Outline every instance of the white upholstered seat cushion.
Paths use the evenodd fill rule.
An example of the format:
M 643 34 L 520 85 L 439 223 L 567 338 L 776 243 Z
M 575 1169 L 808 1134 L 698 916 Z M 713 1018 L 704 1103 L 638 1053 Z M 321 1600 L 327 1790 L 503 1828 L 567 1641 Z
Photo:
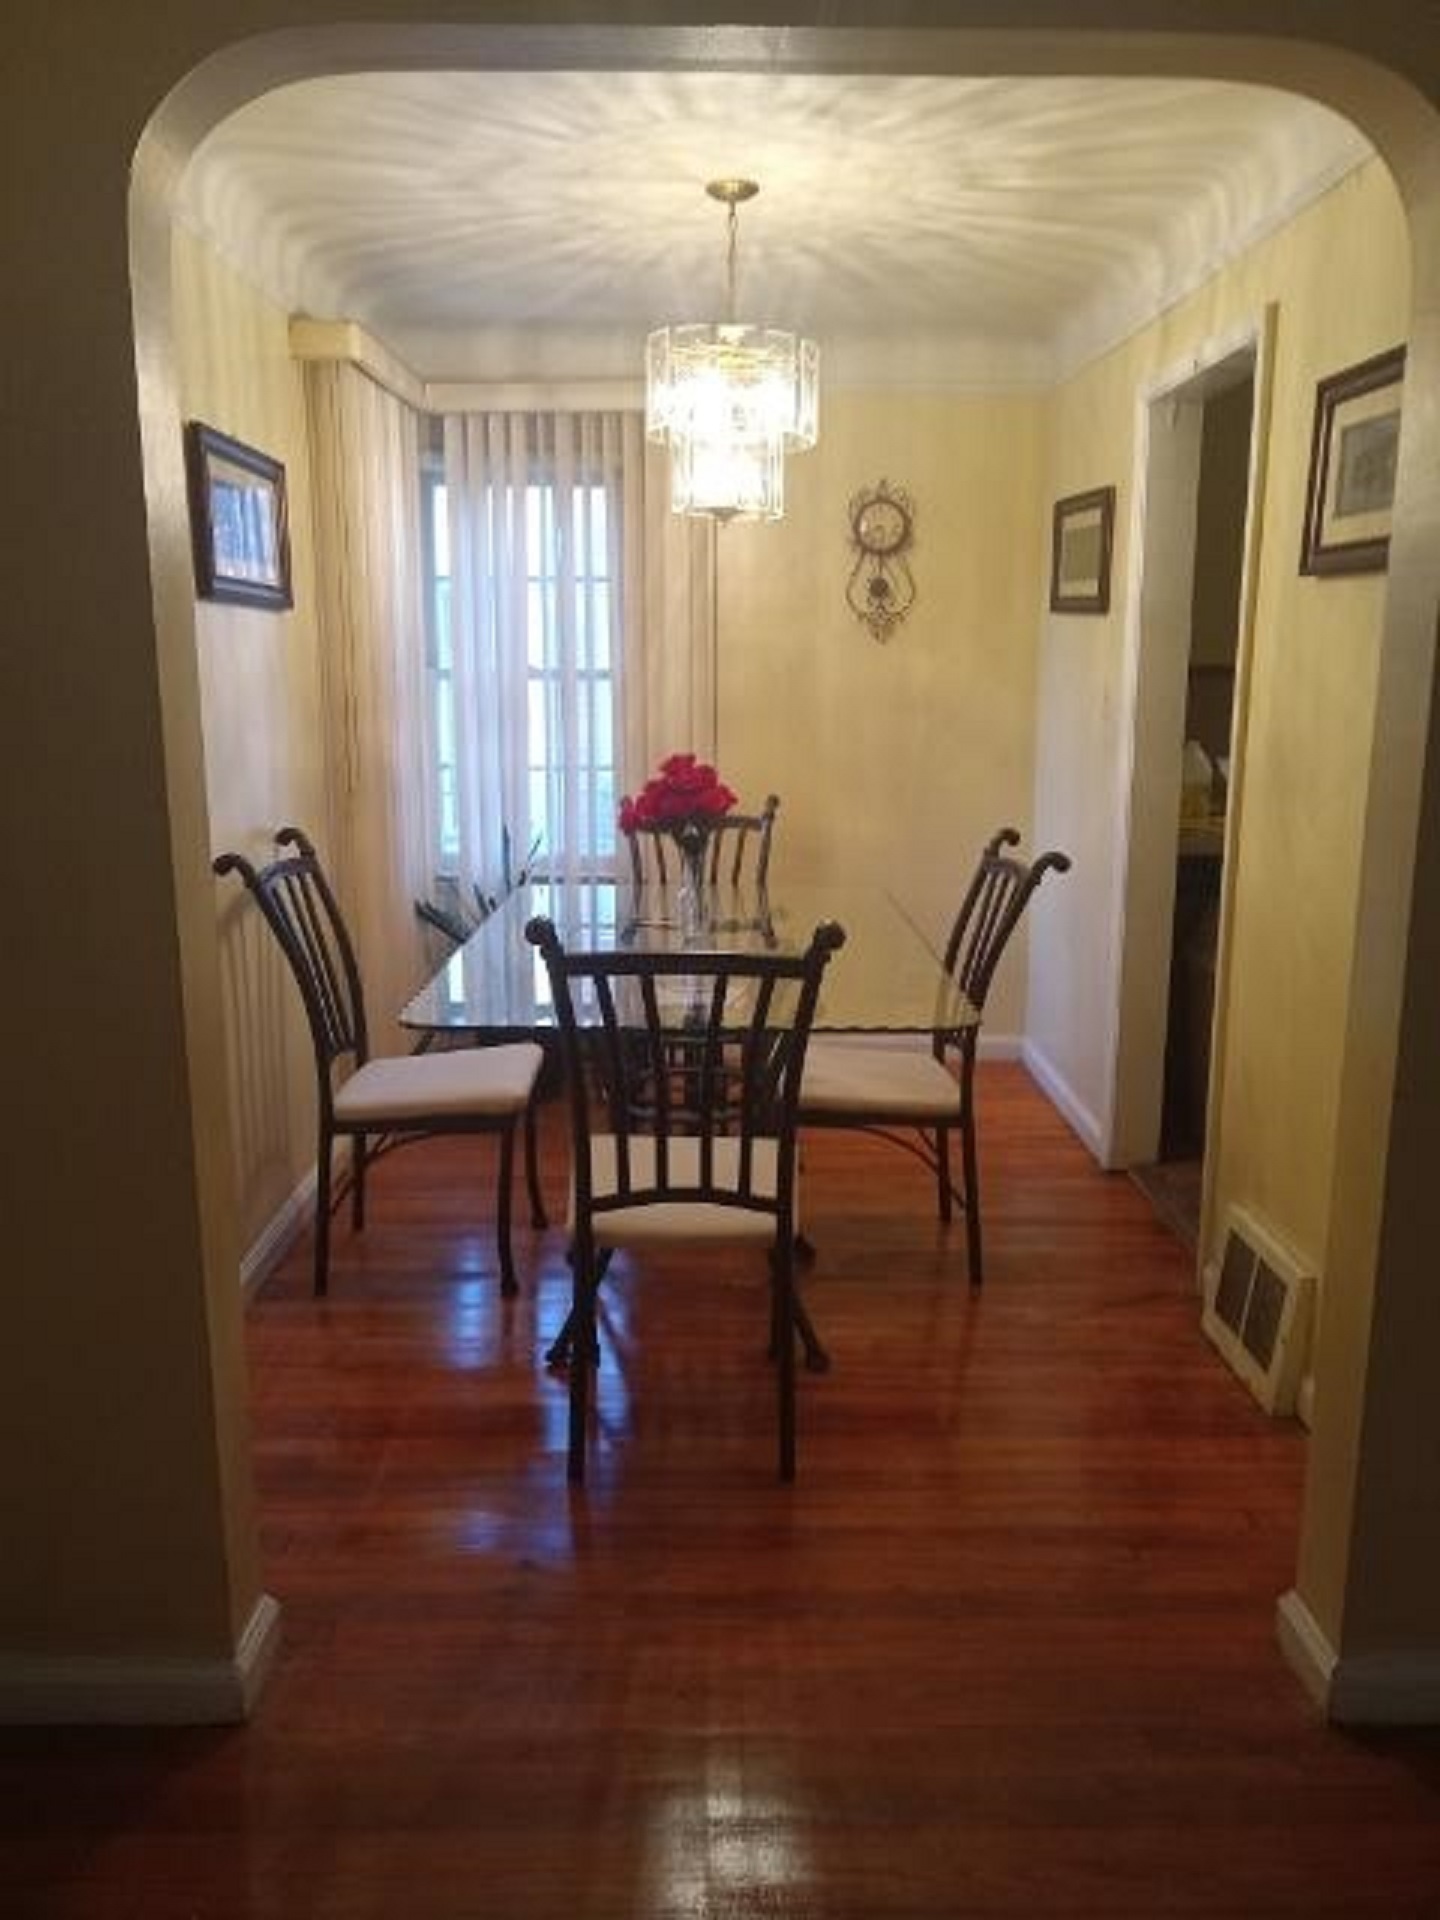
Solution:
M 958 1117 L 960 1093 L 955 1075 L 927 1049 L 864 1045 L 819 1039 L 812 1041 L 807 1052 L 800 1099 L 801 1116 L 861 1113 L 879 1120 L 918 1121 Z
M 666 1201 L 598 1213 L 594 1219 L 595 1239 L 602 1246 L 625 1247 L 676 1241 L 771 1243 L 775 1232 L 774 1215 L 705 1202 Z M 618 1185 L 616 1139 L 610 1134 L 592 1138 L 592 1176 L 596 1197 L 614 1193 Z M 670 1140 L 668 1184 L 681 1187 L 697 1183 L 699 1175 L 699 1140 L 680 1136 Z M 778 1147 L 772 1139 L 753 1142 L 752 1187 L 767 1199 L 775 1196 L 778 1167 Z M 714 1140 L 714 1184 L 734 1189 L 739 1185 L 739 1140 L 727 1137 Z M 631 1185 L 642 1186 L 653 1179 L 655 1166 L 654 1140 L 645 1135 L 630 1138 Z
M 337 1090 L 333 1106 L 337 1120 L 351 1125 L 369 1120 L 397 1122 L 435 1116 L 453 1117 L 468 1114 L 499 1117 L 524 1111 L 543 1060 L 542 1049 L 531 1042 L 369 1060 Z

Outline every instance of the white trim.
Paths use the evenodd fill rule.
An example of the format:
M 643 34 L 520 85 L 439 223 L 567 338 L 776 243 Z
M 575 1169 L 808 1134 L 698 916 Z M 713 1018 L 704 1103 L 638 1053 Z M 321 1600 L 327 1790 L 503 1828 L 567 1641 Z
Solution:
M 1023 1036 L 1002 1034 L 990 1035 L 982 1031 L 977 1044 L 977 1059 L 981 1061 L 1018 1061 L 1023 1058 L 1026 1043 Z
M 1332 1681 L 1338 1659 L 1299 1593 L 1292 1588 L 1280 1597 L 1276 1611 L 1276 1630 L 1282 1653 L 1313 1701 L 1323 1710 L 1328 1707 Z
M 322 321 L 298 317 L 289 321 L 289 347 L 292 357 L 301 361 L 340 361 L 353 365 L 417 411 L 438 415 L 471 411 L 641 411 L 645 403 L 643 382 L 633 377 L 566 380 L 491 381 L 479 379 L 426 380 L 417 375 L 402 356 L 355 321 Z
M 0 1723 L 15 1725 L 200 1725 L 233 1724 L 247 1719 L 255 1706 L 278 1645 L 280 1606 L 271 1595 L 260 1595 L 231 1657 L 208 1660 L 136 1656 L 11 1658 L 0 1663 Z
M 1082 1101 L 1042 1048 L 1028 1038 L 1023 1041 L 1020 1057 L 1032 1077 L 1094 1156 L 1103 1163 L 1102 1149 L 1104 1137 L 1099 1119 Z
M 416 410 L 425 411 L 425 390 L 422 382 L 392 350 L 354 321 L 320 321 L 296 317 L 290 320 L 288 332 L 290 354 L 297 360 L 342 361 L 355 365 L 378 384 Z
M 1110 993 L 1107 997 L 1101 1159 L 1106 1167 L 1123 1167 L 1152 1157 L 1159 1124 L 1169 935 L 1175 868 L 1146 835 L 1162 817 L 1179 817 L 1179 757 L 1161 769 L 1170 729 L 1156 729 L 1156 703 L 1180 694 L 1186 663 L 1164 653 L 1166 630 L 1153 605 L 1157 582 L 1168 584 L 1174 568 L 1160 565 L 1160 546 L 1171 524 L 1156 521 L 1152 487 L 1163 463 L 1198 483 L 1198 437 L 1187 461 L 1154 432 L 1158 409 L 1167 401 L 1195 408 L 1188 427 L 1199 436 L 1198 400 L 1213 370 L 1248 354 L 1254 383 L 1236 669 L 1235 739 L 1242 739 L 1258 552 L 1274 316 L 1271 303 L 1200 340 L 1178 361 L 1145 382 L 1136 395 L 1119 732 L 1113 794 L 1117 884 L 1110 900 Z M 1226 866 L 1231 874 L 1243 770 L 1236 755 L 1227 820 Z M 1181 536 L 1193 564 L 1193 516 L 1186 516 Z M 1217 979 L 1217 1017 L 1223 1018 L 1222 979 Z
M 315 1201 L 316 1176 L 313 1167 L 275 1213 L 243 1257 L 240 1270 L 240 1283 L 245 1303 L 251 1303 L 264 1283 L 312 1220 Z
M 1282 1651 L 1311 1697 L 1333 1723 L 1358 1726 L 1440 1726 L 1440 1654 L 1431 1648 L 1367 1654 L 1346 1658 L 1337 1655 L 1298 1592 L 1292 1589 L 1277 1602 L 1277 1632 Z

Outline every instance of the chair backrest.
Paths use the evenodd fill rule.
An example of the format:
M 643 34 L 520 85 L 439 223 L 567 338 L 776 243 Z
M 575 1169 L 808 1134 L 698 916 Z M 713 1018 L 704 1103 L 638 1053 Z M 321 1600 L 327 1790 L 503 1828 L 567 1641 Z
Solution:
M 804 953 L 567 951 L 549 918 L 530 920 L 525 937 L 541 951 L 549 974 L 570 1092 L 576 1221 L 608 1210 L 682 1201 L 738 1207 L 792 1221 L 796 1119 L 804 1058 L 825 967 L 846 936 L 834 922 L 821 924 Z M 591 1148 L 597 1135 L 608 1136 L 605 1179 L 598 1182 Z
M 239 853 L 223 853 L 212 862 L 215 874 L 238 873 L 257 902 L 298 983 L 310 1028 L 323 1098 L 330 1099 L 332 1069 L 337 1061 L 350 1058 L 358 1065 L 368 1058 L 368 1038 L 362 984 L 351 939 L 314 847 L 301 829 L 286 826 L 274 836 L 277 847 L 294 848 L 258 870 Z
M 710 832 L 707 854 L 707 869 L 710 882 L 724 881 L 737 886 L 746 878 L 747 855 L 753 847 L 753 868 L 749 876 L 756 888 L 763 890 L 767 884 L 774 824 L 780 801 L 771 793 L 758 813 L 747 814 L 735 812 L 720 817 Z M 646 825 L 623 830 L 629 849 L 634 884 L 638 887 L 649 882 L 665 883 L 680 876 L 679 852 L 665 827 Z
M 1064 852 L 1049 850 L 1028 863 L 1003 849 L 1018 847 L 1021 835 L 1011 827 L 1001 827 L 984 848 L 956 918 L 946 948 L 945 965 L 977 1012 L 982 1011 L 995 971 L 1028 902 L 1048 871 L 1066 872 L 1072 863 Z

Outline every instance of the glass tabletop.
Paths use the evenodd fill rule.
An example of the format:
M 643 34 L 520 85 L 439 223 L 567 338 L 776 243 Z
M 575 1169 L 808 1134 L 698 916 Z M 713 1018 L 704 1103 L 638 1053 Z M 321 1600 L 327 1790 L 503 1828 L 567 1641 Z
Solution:
M 720 886 L 712 891 L 707 927 L 699 934 L 682 931 L 674 891 L 605 881 L 531 884 L 512 895 L 485 920 L 400 1013 L 401 1024 L 410 1029 L 520 1035 L 556 1025 L 543 958 L 523 937 L 531 915 L 548 914 L 566 947 L 593 951 L 624 947 L 636 951 L 804 951 L 819 923 L 832 919 L 845 930 L 847 940 L 826 969 L 816 1021 L 817 1031 L 864 1033 L 926 1033 L 970 1026 L 978 1017 L 944 970 L 941 955 L 894 897 L 883 888 L 859 884 L 790 882 L 765 894 Z

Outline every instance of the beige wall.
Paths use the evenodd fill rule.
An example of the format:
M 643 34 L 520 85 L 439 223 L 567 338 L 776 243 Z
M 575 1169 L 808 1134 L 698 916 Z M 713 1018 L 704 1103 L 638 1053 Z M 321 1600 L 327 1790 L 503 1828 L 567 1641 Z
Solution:
M 1297 567 L 1316 380 L 1404 337 L 1409 293 L 1408 251 L 1398 198 L 1378 162 L 1351 177 L 1161 320 L 1067 384 L 1056 400 L 1049 478 L 1056 494 L 1112 480 L 1120 491 L 1115 582 L 1127 580 L 1138 397 L 1145 386 L 1274 301 L 1279 306 L 1245 755 L 1242 824 L 1235 860 L 1229 1015 L 1219 1067 L 1224 1095 L 1212 1131 L 1215 1218 L 1229 1199 L 1250 1204 L 1324 1274 L 1340 1085 L 1339 1033 L 1345 1014 L 1358 887 L 1374 682 L 1385 590 L 1384 576 L 1302 579 Z M 1040 837 L 1053 838 L 1071 821 L 1078 867 L 1051 920 L 1054 940 L 1034 953 L 1031 1036 L 1085 1109 L 1103 1115 L 1110 1063 L 1105 1050 L 1114 961 L 1111 941 L 1122 877 L 1116 774 L 1126 752 L 1126 597 L 1120 590 L 1105 620 L 1047 619 L 1042 646 L 1036 813 Z
M 199 600 L 195 624 L 202 715 L 205 784 L 213 851 L 238 850 L 257 863 L 268 857 L 271 834 L 283 824 L 298 823 L 325 845 L 321 727 L 305 406 L 301 370 L 288 351 L 288 317 L 239 278 L 204 244 L 177 228 L 172 262 L 180 410 L 277 457 L 286 466 L 295 607 L 285 613 Z M 279 1215 L 314 1162 L 314 1069 L 299 998 L 271 937 L 234 876 L 215 882 L 241 1247 L 250 1250 Z
M 1 1165 L 9 1338 L 0 1361 L 0 1505 L 7 1517 L 0 1581 L 0 1680 L 41 1647 L 83 1688 L 89 1656 L 111 1654 L 127 1675 L 152 1659 L 229 1658 L 260 1591 L 246 1442 L 219 986 L 171 323 L 168 203 L 175 168 L 214 121 L 264 87 L 337 65 L 750 60 L 1016 72 L 1185 72 L 1314 89 L 1384 140 L 1404 174 L 1416 252 L 1410 376 L 1369 781 L 1359 1007 L 1331 1041 L 1344 1051 L 1336 1214 L 1348 1223 L 1341 1252 L 1373 1353 L 1318 1401 L 1298 1587 L 1325 1649 L 1440 1657 L 1440 1563 L 1432 1529 L 1437 1421 L 1433 1254 L 1440 1228 L 1432 1145 L 1440 1107 L 1432 982 L 1440 973 L 1440 898 L 1411 883 L 1438 870 L 1440 775 L 1430 741 L 1440 526 L 1440 59 L 1425 11 L 1406 0 L 1311 0 L 1302 17 L 1283 0 L 1214 0 L 1198 38 L 1190 0 L 1139 0 L 1124 10 L 1016 0 L 1001 34 L 979 0 L 897 1 L 883 30 L 856 0 L 826 10 L 827 29 L 853 32 L 840 49 L 777 4 L 746 9 L 764 30 L 714 29 L 708 9 L 596 0 L 501 9 L 473 0 L 435 0 L 451 28 L 419 29 L 401 2 L 202 0 L 187 9 L 120 9 L 24 10 L 0 71 L 14 176 L 46 186 L 8 202 L 7 269 L 26 297 L 8 302 L 3 323 L 11 384 L 4 520 L 13 550 L 0 720 L 0 824 L 8 908 L 16 925 L 65 930 L 36 969 L 28 942 L 0 943 L 0 1001 L 13 1015 L 6 1065 L 14 1095 Z M 111 1018 L 77 1023 L 100 980 Z M 560 36 L 484 26 L 504 11 Z M 1327 309 L 1356 290 L 1333 275 L 1321 291 Z M 1083 732 L 1114 748 L 1101 716 L 1080 715 Z M 955 31 L 895 40 L 912 22 Z M 1053 899 L 1077 898 L 1078 869 Z
M 1044 403 L 1038 396 L 987 397 L 827 390 L 819 445 L 787 463 L 787 518 L 778 526 L 729 526 L 719 538 L 719 752 L 724 773 L 747 798 L 777 789 L 782 799 L 775 872 L 889 882 L 937 938 L 946 933 L 979 848 L 998 826 L 1012 823 L 1028 836 L 1033 770 L 1037 572 L 1042 563 L 1041 466 Z M 855 557 L 848 535 L 850 497 L 883 478 L 908 492 L 915 505 L 914 608 L 886 642 L 878 643 L 848 608 L 844 591 Z M 986 1026 L 994 1036 L 1017 1036 L 1023 1026 L 1025 963 L 1022 938 L 997 979 Z

